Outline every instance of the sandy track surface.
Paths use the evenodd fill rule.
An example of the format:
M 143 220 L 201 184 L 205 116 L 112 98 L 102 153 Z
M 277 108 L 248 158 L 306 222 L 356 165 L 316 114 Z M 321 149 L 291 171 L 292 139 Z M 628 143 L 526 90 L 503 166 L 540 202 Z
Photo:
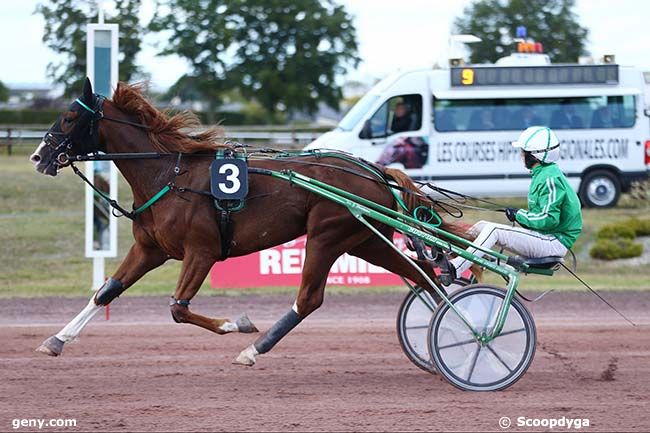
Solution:
M 218 336 L 193 326 L 173 324 L 164 297 L 122 298 L 113 303 L 109 322 L 100 315 L 89 325 L 78 342 L 67 345 L 62 357 L 50 358 L 32 351 L 42 340 L 56 331 L 85 305 L 86 299 L 13 299 L 0 301 L 0 430 L 12 430 L 12 419 L 75 418 L 78 426 L 64 431 L 229 431 L 236 430 L 273 431 L 480 430 L 499 431 L 499 417 L 511 417 L 514 431 L 535 429 L 514 427 L 518 417 L 589 419 L 589 431 L 645 431 L 650 430 L 650 295 L 642 293 L 607 293 L 607 297 L 642 326 L 633 328 L 587 293 L 554 293 L 530 307 L 536 321 L 538 334 L 537 355 L 526 375 L 507 391 L 491 393 L 460 392 L 439 378 L 415 368 L 401 352 L 393 325 L 402 295 L 352 295 L 327 297 L 324 307 L 304 322 L 270 353 L 259 357 L 255 368 L 231 366 L 231 360 L 257 336 L 237 334 Z M 292 297 L 282 296 L 200 297 L 192 305 L 193 310 L 216 317 L 233 316 L 245 310 L 261 329 L 265 329 L 291 307 Z

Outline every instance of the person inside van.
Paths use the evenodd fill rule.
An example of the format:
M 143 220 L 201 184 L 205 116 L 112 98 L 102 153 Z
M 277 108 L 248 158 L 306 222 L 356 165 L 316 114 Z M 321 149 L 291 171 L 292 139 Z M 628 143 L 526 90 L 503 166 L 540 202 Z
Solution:
M 518 111 L 517 116 L 518 128 L 527 128 L 536 125 L 542 124 L 540 117 L 536 114 L 533 107 L 529 105 L 525 105 Z
M 478 109 L 474 110 L 471 117 L 469 128 L 469 130 L 495 130 L 495 123 L 493 120 L 493 113 L 491 107 L 484 107 L 486 108 Z
M 582 128 L 584 125 L 582 118 L 576 114 L 575 107 L 570 100 L 563 100 L 560 108 L 554 111 L 551 116 L 550 127 L 558 129 L 571 129 Z
M 505 215 L 512 223 L 517 222 L 521 227 L 500 224 L 481 220 L 473 226 L 468 233 L 475 238 L 473 243 L 489 250 L 496 244 L 526 258 L 563 257 L 574 244 L 582 231 L 582 218 L 580 201 L 556 163 L 560 155 L 560 143 L 554 132 L 547 127 L 534 126 L 526 129 L 512 145 L 520 149 L 525 166 L 533 174 L 528 196 L 528 209 L 506 208 Z M 449 262 L 448 269 L 440 275 L 443 285 L 448 285 L 470 268 L 471 262 L 461 257 L 457 257 Z M 483 256 L 482 252 L 474 248 L 468 248 L 468 252 L 477 256 Z
M 598 109 L 593 113 L 591 127 L 594 128 L 611 128 L 617 126 L 615 121 L 612 115 L 610 107 L 607 105 Z
M 410 106 L 404 102 L 400 102 L 395 105 L 393 117 L 391 125 L 391 131 L 395 133 L 414 130 L 416 129 L 417 118 L 415 114 L 411 110 Z

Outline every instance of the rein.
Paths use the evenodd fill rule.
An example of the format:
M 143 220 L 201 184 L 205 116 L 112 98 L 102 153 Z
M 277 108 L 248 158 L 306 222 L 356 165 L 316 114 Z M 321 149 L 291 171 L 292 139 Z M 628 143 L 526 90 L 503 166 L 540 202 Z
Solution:
M 119 217 L 124 216 L 133 221 L 134 221 L 138 214 L 142 213 L 170 191 L 175 190 L 182 192 L 186 189 L 176 187 L 175 182 L 177 176 L 181 175 L 180 166 L 181 158 L 183 154 L 179 152 L 176 164 L 174 168 L 174 177 L 165 186 L 141 206 L 130 211 L 125 209 L 115 200 L 99 189 L 76 167 L 72 161 L 68 161 L 74 173 L 78 176 L 112 207 L 114 216 Z M 87 155 L 82 158 L 74 158 L 78 161 L 102 161 L 122 159 L 156 159 L 161 156 L 146 156 L 142 158 L 136 157 L 137 153 L 130 154 L 121 154 Z M 120 155 L 124 156 L 120 158 L 114 157 Z M 154 152 L 148 155 L 156 155 Z M 102 156 L 104 158 L 94 158 L 96 157 Z M 116 210 L 120 214 L 115 214 Z
M 262 157 L 254 152 L 249 155 L 250 160 L 270 160 L 289 163 L 330 168 L 357 176 L 395 190 L 430 200 L 446 213 L 454 218 L 461 218 L 464 214 L 461 208 L 485 211 L 503 212 L 501 205 L 486 200 L 436 186 L 428 182 L 414 181 L 415 183 L 429 188 L 447 198 L 451 203 L 437 199 L 428 194 L 399 186 L 391 183 L 369 164 L 367 168 L 374 175 L 369 175 L 359 170 L 320 162 L 301 161 L 297 158 L 304 156 L 313 156 L 317 158 L 328 156 L 338 157 L 346 160 L 350 159 L 347 154 L 341 153 L 322 155 L 319 151 L 297 155 L 293 155 L 272 149 L 260 148 L 255 151 L 262 153 L 277 154 L 272 157 Z M 142 153 L 124 153 L 77 155 L 68 157 L 68 163 L 79 161 L 104 161 L 150 159 L 157 159 L 174 156 L 197 157 L 214 157 L 210 154 L 196 153 L 176 153 L 144 152 Z M 132 219 L 164 195 L 161 191 L 153 198 L 157 198 L 146 207 L 141 207 L 131 212 L 127 212 L 114 201 L 109 199 L 100 193 L 108 202 L 123 215 Z M 465 203 L 469 200 L 486 203 L 499 208 L 473 206 Z M 175 188 L 180 192 L 191 192 L 208 196 L 211 195 L 204 191 L 198 191 L 185 188 Z M 97 192 L 97 189 L 77 169 L 73 167 L 76 173 Z M 234 147 L 248 147 L 239 143 L 233 143 Z M 399 205 L 405 207 L 401 199 L 397 196 Z M 163 190 L 168 187 L 172 188 L 171 181 Z M 112 120 L 104 116 L 108 120 Z

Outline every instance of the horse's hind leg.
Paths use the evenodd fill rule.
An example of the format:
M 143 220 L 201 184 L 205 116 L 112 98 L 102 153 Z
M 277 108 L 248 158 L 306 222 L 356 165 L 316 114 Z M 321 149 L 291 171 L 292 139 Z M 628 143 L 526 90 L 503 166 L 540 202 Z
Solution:
M 345 211 L 341 215 L 341 209 L 327 206 L 320 213 L 312 212 L 309 217 L 305 259 L 299 291 L 293 307 L 252 345 L 242 351 L 232 363 L 242 365 L 251 366 L 255 364 L 255 356 L 270 351 L 281 339 L 310 314 L 322 305 L 327 278 L 330 269 L 338 257 L 351 248 L 364 242 L 371 234 L 367 231 Z
M 301 280 L 301 285 L 295 303 L 289 311 L 268 330 L 257 339 L 255 343 L 243 350 L 232 364 L 251 366 L 255 364 L 257 355 L 268 352 L 288 333 L 310 314 L 321 306 L 324 298 L 324 291 L 330 267 L 343 252 L 333 252 L 333 248 L 325 248 L 317 247 L 317 240 L 307 239 L 305 262 Z
M 65 343 L 72 341 L 76 338 L 99 310 L 110 303 L 113 299 L 117 297 L 149 271 L 159 266 L 167 260 L 168 256 L 157 248 L 148 248 L 136 242 L 131 248 L 116 272 L 93 296 L 85 308 L 57 334 L 48 338 L 35 351 L 52 356 L 57 356 L 61 354 Z
M 206 277 L 215 260 L 211 258 L 209 253 L 202 253 L 194 252 L 186 255 L 175 294 L 170 305 L 171 313 L 175 322 L 180 323 L 190 323 L 219 334 L 224 334 L 232 332 L 252 333 L 258 331 L 254 324 L 250 321 L 246 315 L 242 315 L 234 321 L 228 318 L 210 318 L 192 312 L 189 308 L 190 300 L 195 296 Z
M 374 265 L 382 267 L 391 272 L 409 279 L 430 292 L 436 301 L 441 301 L 440 297 L 421 274 L 396 251 L 377 236 L 373 236 L 362 244 L 349 251 L 349 253 L 362 259 Z M 435 274 L 432 267 L 428 262 L 415 259 L 413 260 L 428 277 L 435 282 L 439 283 L 438 278 Z

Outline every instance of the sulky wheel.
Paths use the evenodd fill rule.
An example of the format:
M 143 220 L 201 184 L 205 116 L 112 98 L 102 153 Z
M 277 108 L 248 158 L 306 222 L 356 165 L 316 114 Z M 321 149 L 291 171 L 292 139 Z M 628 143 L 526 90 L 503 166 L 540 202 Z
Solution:
M 531 314 L 517 298 L 513 297 L 509 308 L 504 327 L 499 336 L 485 344 L 479 343 L 467 326 L 448 305 L 444 304 L 439 307 L 431 321 L 428 332 L 429 352 L 436 369 L 453 385 L 463 390 L 480 391 L 502 390 L 516 382 L 527 370 L 534 356 L 536 340 L 536 330 Z M 480 284 L 476 284 L 459 291 L 449 299 L 474 328 L 480 333 L 492 331 L 496 323 L 497 314 L 505 296 L 505 291 L 497 287 Z
M 399 341 L 403 351 L 411 362 L 420 368 L 428 372 L 434 372 L 433 364 L 429 353 L 428 346 L 427 333 L 430 322 L 437 305 L 430 294 L 419 287 L 415 287 L 421 297 L 418 296 L 411 291 L 408 292 L 399 309 L 397 317 L 397 333 Z M 474 282 L 464 278 L 459 278 L 454 284 L 446 288 L 449 293 L 453 292 Z

